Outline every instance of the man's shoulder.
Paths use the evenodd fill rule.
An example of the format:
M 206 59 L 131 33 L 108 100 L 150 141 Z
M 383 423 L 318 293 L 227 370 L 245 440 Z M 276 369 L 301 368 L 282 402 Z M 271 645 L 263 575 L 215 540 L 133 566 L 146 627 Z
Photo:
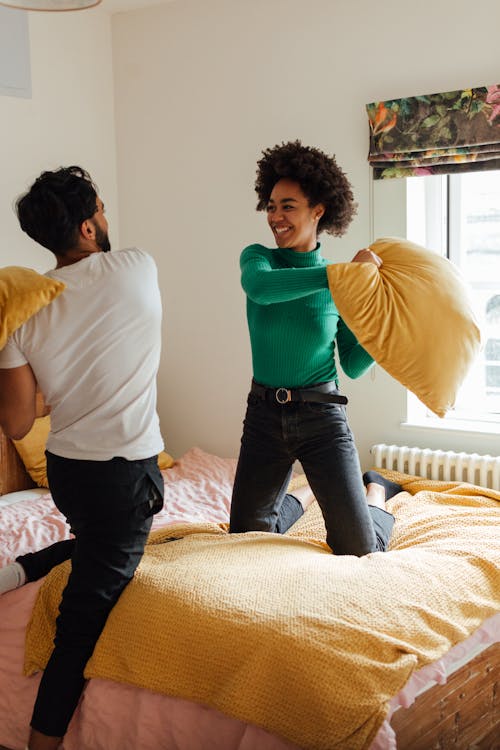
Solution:
M 136 247 L 131 247 L 115 251 L 93 253 L 83 260 L 77 263 L 47 271 L 44 275 L 50 278 L 61 280 L 69 286 L 75 285 L 80 286 L 88 279 L 94 280 L 104 274 L 129 268 L 136 268 L 140 266 L 156 269 L 156 264 L 151 255 Z
M 157 273 L 156 264 L 153 258 L 150 254 L 139 248 L 135 247 L 128 248 L 101 254 L 106 257 L 99 258 L 103 268 L 105 268 L 109 271 L 122 271 L 126 272 L 127 270 L 135 272 L 139 270 L 146 272 Z
M 135 263 L 148 262 L 154 264 L 154 261 L 151 255 L 138 247 L 131 247 L 118 250 L 107 254 L 108 258 L 116 258 L 117 262 L 137 262 Z

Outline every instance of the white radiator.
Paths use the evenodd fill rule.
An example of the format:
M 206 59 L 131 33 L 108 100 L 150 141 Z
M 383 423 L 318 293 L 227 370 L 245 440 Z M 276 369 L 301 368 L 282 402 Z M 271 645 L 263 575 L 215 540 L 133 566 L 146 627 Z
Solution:
M 466 482 L 500 491 L 500 457 L 485 455 L 463 453 L 458 453 L 451 451 L 425 449 L 414 447 L 380 444 L 371 446 L 374 466 L 435 480 Z

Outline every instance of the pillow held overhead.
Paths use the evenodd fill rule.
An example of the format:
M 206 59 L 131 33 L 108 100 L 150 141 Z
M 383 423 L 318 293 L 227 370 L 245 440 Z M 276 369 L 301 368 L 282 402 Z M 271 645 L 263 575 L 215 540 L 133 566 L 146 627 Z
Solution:
M 454 406 L 457 392 L 480 348 L 481 335 L 469 298 L 467 287 L 458 269 L 446 258 L 401 238 L 383 238 L 375 241 L 369 248 L 382 258 L 383 264 L 379 269 L 372 263 L 340 263 L 327 266 L 327 271 L 330 290 L 341 317 L 365 349 L 388 373 L 416 395 L 431 410 L 441 418 Z
M 62 282 L 45 277 L 31 269 L 14 266 L 0 268 L 0 350 L 4 347 L 11 334 L 32 316 L 49 303 L 62 292 L 65 286 Z

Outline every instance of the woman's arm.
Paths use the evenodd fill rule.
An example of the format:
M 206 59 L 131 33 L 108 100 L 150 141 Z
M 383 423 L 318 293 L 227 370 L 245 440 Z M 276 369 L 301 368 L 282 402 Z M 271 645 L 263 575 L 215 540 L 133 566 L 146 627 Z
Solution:
M 247 248 L 243 251 L 240 261 L 242 287 L 249 298 L 256 303 L 264 305 L 287 301 L 300 298 L 328 288 L 326 266 L 318 266 L 299 268 L 274 269 L 262 249 L 254 245 Z
M 350 378 L 354 379 L 359 377 L 365 373 L 373 364 L 374 360 L 363 347 L 359 343 L 354 335 L 339 316 L 339 320 L 336 338 L 340 363 L 344 371 Z

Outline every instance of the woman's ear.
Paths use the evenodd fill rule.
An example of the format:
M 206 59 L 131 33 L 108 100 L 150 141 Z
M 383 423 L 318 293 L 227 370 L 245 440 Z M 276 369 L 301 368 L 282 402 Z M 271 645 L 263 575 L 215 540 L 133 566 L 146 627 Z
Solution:
M 313 216 L 315 221 L 319 221 L 324 214 L 325 213 L 325 209 L 324 205 L 320 203 L 313 207 Z

